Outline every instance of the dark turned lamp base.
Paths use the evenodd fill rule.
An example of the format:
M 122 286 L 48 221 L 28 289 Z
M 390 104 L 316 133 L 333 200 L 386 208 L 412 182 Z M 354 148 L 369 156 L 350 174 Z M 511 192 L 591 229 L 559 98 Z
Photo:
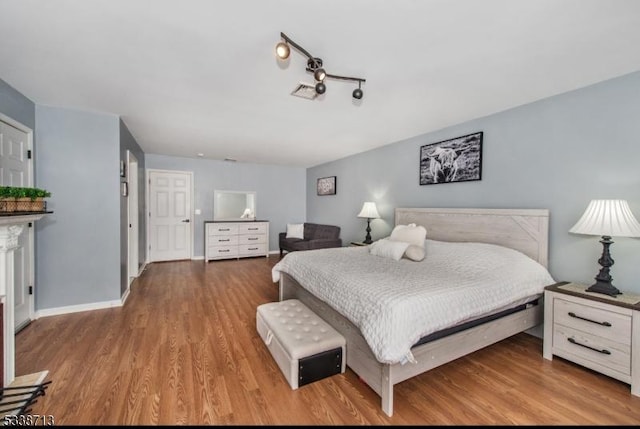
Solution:
M 614 296 L 622 294 L 617 288 L 610 283 L 596 282 L 585 290 L 589 292 L 604 294 L 611 296 Z
M 370 225 L 370 218 L 367 218 L 367 226 L 366 230 L 367 232 L 365 240 L 362 242 L 366 244 L 370 244 L 372 243 L 372 239 L 370 234 L 371 230 Z
M 614 296 L 622 294 L 616 287 L 612 285 L 612 278 L 609 272 L 611 267 L 614 263 L 614 260 L 610 257 L 609 248 L 613 242 L 610 236 L 602 236 L 602 240 L 599 241 L 603 244 L 603 252 L 601 257 L 597 262 L 603 267 L 595 278 L 596 282 L 585 291 L 590 292 L 605 294 L 610 296 Z

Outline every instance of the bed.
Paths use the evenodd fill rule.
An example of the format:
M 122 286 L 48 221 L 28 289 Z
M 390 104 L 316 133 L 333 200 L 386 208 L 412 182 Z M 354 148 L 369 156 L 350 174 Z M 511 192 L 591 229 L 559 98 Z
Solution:
M 395 225 L 417 224 L 427 228 L 426 259 L 422 262 L 378 260 L 378 268 L 364 268 L 366 260 L 374 258 L 365 247 L 326 249 L 286 257 L 273 267 L 273 278 L 279 282 L 279 300 L 298 298 L 341 333 L 347 340 L 347 365 L 381 397 L 381 410 L 390 417 L 393 413 L 393 385 L 542 323 L 541 298 L 544 286 L 554 283 L 547 269 L 549 210 L 537 209 L 462 209 L 397 208 L 395 212 Z M 456 301 L 467 295 L 458 291 L 457 284 L 468 274 L 461 264 L 453 268 L 461 273 L 453 288 L 439 287 L 440 295 L 430 292 L 428 297 L 417 295 L 416 280 L 421 275 L 436 286 L 446 282 L 436 275 L 434 266 L 424 266 L 445 255 L 468 250 L 478 257 L 476 265 L 489 274 L 487 288 L 503 281 L 495 274 L 506 268 L 489 260 L 482 260 L 482 255 L 496 253 L 495 258 L 517 258 L 507 264 L 525 263 L 513 290 L 514 298 L 506 298 L 508 284 L 496 286 L 493 294 L 504 302 L 479 303 L 482 294 L 467 303 Z M 445 302 L 448 309 L 471 308 L 469 313 L 443 312 L 437 317 L 417 305 L 431 305 Z M 413 325 L 418 320 L 428 325 L 413 329 Z M 407 321 L 405 315 L 416 315 L 418 319 Z M 467 278 L 470 287 L 479 280 Z M 375 315 L 377 325 L 373 326 L 370 315 Z M 425 267 L 431 275 L 420 274 Z M 469 262 L 477 258 L 464 256 Z M 361 269 L 361 278 L 356 277 Z

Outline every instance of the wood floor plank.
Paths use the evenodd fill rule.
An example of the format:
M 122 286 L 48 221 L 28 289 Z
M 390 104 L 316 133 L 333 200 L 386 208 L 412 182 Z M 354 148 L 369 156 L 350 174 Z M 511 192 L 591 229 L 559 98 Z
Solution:
M 280 259 L 273 257 L 209 262 L 185 261 L 150 264 L 134 283 L 123 307 L 39 318 L 16 335 L 16 375 L 49 370 L 50 388 L 34 405 L 31 413 L 54 416 L 57 425 L 496 425 L 640 425 L 640 398 L 631 395 L 628 385 L 559 358 L 549 361 L 542 359 L 542 339 L 521 333 L 395 386 L 394 417 L 388 417 L 380 410 L 380 398 L 351 371 L 292 390 L 255 329 L 256 306 L 278 300 L 278 288 L 271 280 L 271 268 Z

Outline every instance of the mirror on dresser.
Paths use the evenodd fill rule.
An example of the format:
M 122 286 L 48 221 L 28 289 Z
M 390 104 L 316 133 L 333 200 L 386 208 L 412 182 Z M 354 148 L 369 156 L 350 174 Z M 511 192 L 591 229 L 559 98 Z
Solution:
M 214 190 L 214 220 L 205 222 L 205 261 L 224 259 L 252 257 L 260 256 L 269 257 L 269 221 L 256 219 L 256 192 Z
M 214 221 L 241 221 L 245 220 L 252 221 L 256 219 L 256 192 L 244 191 L 214 190 Z

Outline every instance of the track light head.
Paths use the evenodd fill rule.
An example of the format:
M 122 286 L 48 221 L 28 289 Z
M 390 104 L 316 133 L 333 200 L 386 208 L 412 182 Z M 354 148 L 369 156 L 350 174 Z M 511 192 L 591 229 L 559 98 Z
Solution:
M 358 81 L 358 88 L 353 91 L 352 95 L 354 99 L 362 99 L 363 95 L 363 90 L 362 92 L 361 87 L 362 81 Z
M 315 89 L 318 94 L 324 94 L 326 91 L 326 85 L 322 82 L 320 82 L 316 84 Z
M 315 70 L 314 75 L 315 80 L 318 81 L 323 82 L 327 75 L 326 72 L 323 68 L 319 68 Z
M 289 45 L 285 42 L 280 41 L 276 46 L 276 54 L 278 58 L 284 60 L 288 58 L 290 54 L 290 49 Z

